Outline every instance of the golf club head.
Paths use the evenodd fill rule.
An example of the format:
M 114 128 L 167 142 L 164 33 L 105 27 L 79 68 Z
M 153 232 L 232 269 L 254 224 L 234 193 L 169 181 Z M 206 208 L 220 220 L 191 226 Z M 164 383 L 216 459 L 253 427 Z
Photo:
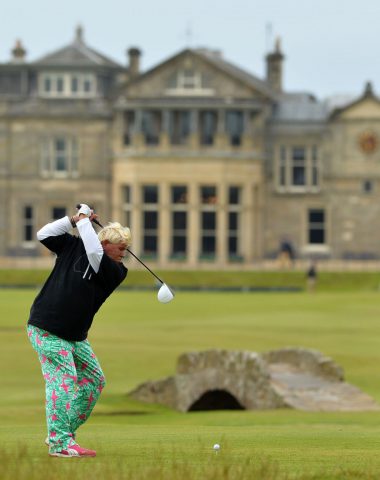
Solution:
M 160 288 L 157 295 L 158 300 L 162 303 L 167 303 L 174 299 L 174 294 L 168 286 L 164 283 L 163 283 Z

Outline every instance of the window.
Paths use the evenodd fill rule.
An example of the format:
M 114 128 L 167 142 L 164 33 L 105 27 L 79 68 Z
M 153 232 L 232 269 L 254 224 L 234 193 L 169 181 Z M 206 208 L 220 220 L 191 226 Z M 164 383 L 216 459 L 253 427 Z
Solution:
M 325 244 L 325 213 L 323 209 L 310 209 L 308 212 L 308 243 L 312 245 L 321 245 Z
M 142 132 L 145 138 L 145 143 L 148 145 L 159 145 L 159 138 L 161 130 L 161 112 L 152 110 L 144 110 L 142 117 Z
M 215 256 L 216 250 L 216 212 L 201 212 L 201 256 L 208 256 L 212 257 Z
M 78 176 L 78 148 L 76 139 L 61 137 L 44 140 L 42 144 L 42 176 L 65 177 L 71 176 L 73 177 Z
M 312 176 L 311 182 L 312 186 L 317 187 L 319 184 L 319 177 L 318 158 L 318 151 L 316 146 L 312 146 L 312 173 L 311 178 Z
M 132 212 L 132 187 L 129 185 L 124 185 L 122 188 L 122 207 L 124 214 L 124 225 L 125 225 L 131 228 Z
M 202 186 L 200 189 L 201 198 L 201 202 L 202 204 L 206 204 L 213 205 L 217 203 L 217 199 L 216 188 L 215 186 Z
M 216 131 L 217 123 L 217 116 L 215 111 L 201 111 L 199 119 L 200 123 L 200 141 L 201 145 L 213 145 Z
M 132 137 L 135 121 L 135 112 L 133 111 L 127 111 L 125 112 L 124 113 L 124 133 L 123 137 L 124 145 L 130 145 L 132 142 Z
M 191 68 L 187 68 L 181 69 L 173 73 L 167 80 L 167 88 L 164 92 L 168 95 L 196 95 L 200 96 L 205 95 L 214 95 L 214 89 L 208 87 L 208 78 L 200 72 Z
M 131 189 L 132 191 L 131 186 L 127 185 L 123 186 L 123 203 L 129 205 L 131 202 L 132 198 Z
M 24 243 L 25 242 L 32 242 L 35 240 L 34 229 L 34 210 L 33 206 L 29 205 L 25 205 L 23 209 L 23 231 L 22 235 Z
M 228 215 L 228 253 L 230 257 L 235 257 L 238 253 L 238 241 L 237 243 L 238 238 L 237 233 L 238 235 L 238 213 L 236 212 L 229 212 Z
M 59 207 L 53 207 L 51 213 L 51 217 L 53 221 L 56 220 L 60 219 L 66 216 L 66 208 L 61 206 L 57 206 Z
M 228 200 L 227 223 L 228 232 L 227 237 L 228 247 L 228 253 L 230 260 L 235 260 L 241 259 L 240 250 L 240 234 L 241 204 L 241 187 L 235 186 L 230 186 L 228 190 Z
M 96 79 L 95 75 L 91 73 L 81 72 L 74 73 L 68 72 L 58 73 L 60 72 L 45 72 L 40 74 L 39 79 L 39 92 L 40 96 L 51 97 L 67 97 L 65 98 L 74 97 L 80 97 L 84 98 L 93 97 L 96 95 Z
M 173 186 L 171 190 L 171 198 L 172 204 L 186 204 L 187 202 L 187 187 L 185 186 Z
M 66 143 L 64 139 L 56 139 L 54 143 L 54 148 L 55 154 L 54 158 L 55 170 L 58 172 L 63 172 L 67 171 L 68 167 L 68 159 L 67 150 L 66 152 L 67 147 Z
M 217 204 L 217 190 L 215 186 L 200 186 L 200 194 L 201 210 L 200 214 L 201 236 L 201 241 L 200 252 L 201 258 L 214 258 L 216 253 L 217 214 L 216 210 Z
M 301 192 L 308 191 L 315 192 L 319 191 L 320 181 L 320 164 L 317 145 L 305 146 L 291 146 L 281 145 L 277 151 L 277 169 L 276 176 L 278 189 L 282 191 Z
M 43 86 L 45 93 L 50 93 L 52 89 L 51 83 L 51 78 L 49 77 L 45 77 L 44 80 L 44 84 Z
M 23 73 L 21 70 L 16 72 L 10 72 L 4 69 L 1 69 L 0 78 L 0 95 L 21 95 L 24 89 L 23 84 Z
M 142 251 L 145 256 L 157 256 L 158 252 L 158 245 L 159 209 L 158 201 L 159 197 L 158 186 L 152 185 L 142 186 L 142 200 L 143 202 L 142 219 L 143 236 L 142 243 Z
M 158 203 L 158 187 L 154 185 L 148 185 L 142 187 L 143 191 L 143 203 L 148 204 L 154 204 Z
M 92 92 L 93 88 L 93 80 L 92 76 L 86 75 L 88 76 L 83 77 L 83 91 L 87 94 Z
M 305 185 L 306 181 L 305 168 L 306 159 L 305 148 L 303 147 L 292 147 L 292 185 L 297 186 L 301 186 Z
M 228 135 L 230 139 L 230 145 L 237 146 L 241 145 L 241 140 L 243 132 L 243 113 L 240 111 L 227 111 L 226 116 L 226 130 Z
M 182 145 L 186 144 L 190 133 L 190 111 L 171 111 L 169 118 L 169 124 L 170 140 L 171 144 L 176 145 Z
M 238 205 L 240 204 L 241 188 L 239 187 L 234 186 L 230 186 L 229 188 L 228 197 L 228 201 L 230 206 L 233 205 Z
M 279 178 L 279 182 L 280 186 L 285 186 L 286 184 L 286 149 L 283 145 L 280 148 L 280 153 Z
M 362 189 L 364 193 L 369 194 L 373 192 L 373 182 L 370 180 L 365 180 L 362 185 Z
M 171 241 L 171 257 L 177 259 L 186 257 L 187 253 L 187 230 L 188 214 L 187 186 L 181 185 L 171 187 Z
M 187 252 L 187 211 L 173 211 L 172 214 L 172 257 L 185 256 Z
M 64 78 L 62 76 L 58 76 L 56 79 L 56 93 L 58 93 L 62 94 L 64 91 Z
M 143 251 L 144 255 L 157 255 L 158 251 L 158 211 L 143 211 L 143 228 L 144 232 L 143 237 Z
M 179 71 L 178 82 L 179 87 L 192 89 L 195 88 L 199 88 L 201 85 L 201 75 L 193 70 L 187 69 L 180 72 Z
M 73 93 L 77 93 L 79 89 L 79 78 L 75 76 L 74 75 L 71 79 L 71 92 Z

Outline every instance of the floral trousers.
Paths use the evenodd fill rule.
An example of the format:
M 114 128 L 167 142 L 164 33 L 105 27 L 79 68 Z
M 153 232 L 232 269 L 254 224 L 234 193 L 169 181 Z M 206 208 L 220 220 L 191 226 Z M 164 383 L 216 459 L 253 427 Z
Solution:
M 77 429 L 88 419 L 105 384 L 105 379 L 98 361 L 88 341 L 67 341 L 35 326 L 28 325 L 28 336 L 39 357 L 46 389 L 46 415 L 48 432 L 49 448 L 50 453 L 56 452 L 76 444 L 75 438 Z

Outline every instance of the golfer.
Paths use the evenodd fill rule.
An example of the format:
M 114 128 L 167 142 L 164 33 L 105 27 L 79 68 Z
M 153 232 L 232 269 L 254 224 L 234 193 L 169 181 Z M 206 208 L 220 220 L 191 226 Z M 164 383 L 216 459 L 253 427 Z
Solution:
M 88 419 L 105 384 L 104 374 L 87 338 L 94 316 L 106 299 L 126 277 L 127 269 L 122 262 L 131 240 L 130 230 L 117 223 L 112 223 L 102 229 L 97 235 L 91 223 L 97 217 L 87 205 L 81 204 L 77 214 L 70 218 L 67 216 L 46 225 L 37 233 L 37 239 L 57 256 L 54 268 L 32 305 L 28 322 L 28 335 L 33 347 L 38 354 L 46 387 L 46 412 L 48 435 L 46 442 L 49 446 L 49 455 L 60 457 L 96 457 L 96 452 L 79 446 L 76 440 L 77 429 Z M 74 226 L 78 229 L 79 237 L 68 234 Z

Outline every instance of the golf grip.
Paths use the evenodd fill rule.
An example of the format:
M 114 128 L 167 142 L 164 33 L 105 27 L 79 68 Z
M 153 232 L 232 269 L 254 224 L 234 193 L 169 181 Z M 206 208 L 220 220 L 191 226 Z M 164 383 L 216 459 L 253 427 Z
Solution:
M 164 283 L 148 266 L 140 259 L 128 248 L 126 250 L 139 262 L 162 284 L 164 284 Z M 102 224 L 96 219 L 91 220 L 96 224 L 102 228 L 104 228 Z M 82 206 L 79 204 L 75 206 L 78 209 Z
M 102 228 L 104 228 L 102 224 L 96 219 L 91 220 L 96 224 Z M 80 206 L 82 205 L 78 204 L 77 203 L 76 207 L 78 210 L 82 207 Z

